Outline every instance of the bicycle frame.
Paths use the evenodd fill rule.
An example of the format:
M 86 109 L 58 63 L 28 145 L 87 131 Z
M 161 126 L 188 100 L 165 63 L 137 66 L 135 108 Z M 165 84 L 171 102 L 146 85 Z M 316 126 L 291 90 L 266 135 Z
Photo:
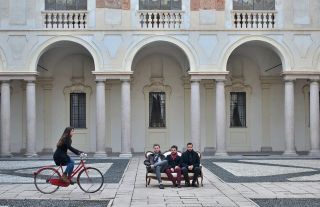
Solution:
M 68 178 L 70 179 L 72 178 L 83 169 L 86 169 L 83 159 L 81 159 L 79 164 L 78 165 L 72 172 L 71 176 Z M 60 169 L 62 173 L 60 174 L 63 174 L 63 168 L 61 164 L 58 169 Z
M 85 171 L 86 169 L 85 162 L 83 159 L 81 159 L 79 164 L 78 165 L 72 172 L 71 176 L 67 178 L 71 179 L 77 174 L 84 169 Z M 39 169 L 35 172 L 34 171 L 34 176 L 36 176 L 42 169 L 49 168 L 53 169 L 59 176 L 60 177 L 62 176 L 63 172 L 63 166 L 61 165 L 57 168 L 53 166 L 45 166 Z M 53 185 L 62 186 L 60 187 L 65 187 L 69 186 L 69 184 L 61 181 L 60 179 L 50 179 L 50 183 Z M 86 170 L 85 172 L 87 174 Z

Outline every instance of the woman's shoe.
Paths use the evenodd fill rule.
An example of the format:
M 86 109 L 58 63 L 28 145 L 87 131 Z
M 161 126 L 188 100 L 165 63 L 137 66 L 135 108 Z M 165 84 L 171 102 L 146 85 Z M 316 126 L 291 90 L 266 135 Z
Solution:
M 69 180 L 67 175 L 65 174 L 63 174 L 61 178 L 61 182 L 62 181 L 67 184 L 70 184 L 70 180 Z

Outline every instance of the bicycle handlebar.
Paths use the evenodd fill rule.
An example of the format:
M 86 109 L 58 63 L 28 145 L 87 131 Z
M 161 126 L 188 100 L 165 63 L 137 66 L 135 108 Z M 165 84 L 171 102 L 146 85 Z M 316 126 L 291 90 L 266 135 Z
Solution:
M 81 159 L 85 159 L 87 156 L 87 154 L 85 153 L 81 153 L 80 156 Z

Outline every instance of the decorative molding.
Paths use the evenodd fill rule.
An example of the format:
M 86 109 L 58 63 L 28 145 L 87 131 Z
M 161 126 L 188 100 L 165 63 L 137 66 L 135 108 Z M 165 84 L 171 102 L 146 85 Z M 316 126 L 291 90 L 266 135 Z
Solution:
M 167 94 L 165 95 L 171 96 L 172 89 L 171 88 L 169 85 L 164 85 L 163 80 L 163 78 L 152 78 L 151 76 L 150 81 L 151 82 L 150 84 L 143 87 L 143 92 L 145 95 L 150 92 L 164 92 Z
M 285 71 L 282 73 L 284 80 L 291 81 L 293 81 L 297 79 L 309 79 L 311 80 L 316 79 L 320 79 L 320 72 L 314 71 Z
M 228 71 L 210 72 L 199 72 L 191 71 L 188 73 L 191 77 L 190 80 L 208 80 L 212 79 L 219 80 L 226 80 L 226 76 L 230 73 Z
M 133 73 L 133 71 L 93 71 L 92 74 L 96 76 L 96 80 L 107 80 L 118 79 L 122 80 L 129 79 L 130 81 L 131 76 Z
M 34 81 L 36 80 L 36 76 L 40 75 L 39 74 L 38 72 L 23 71 L 15 72 L 6 72 L 8 71 L 2 72 L 1 70 L 0 75 L 0 81 L 5 80 L 19 80 Z
M 231 84 L 230 85 L 226 85 L 225 89 L 226 89 L 227 92 L 245 92 L 249 94 L 253 93 L 252 92 L 252 87 L 249 85 L 245 84 L 243 80 L 241 79 L 233 79 Z

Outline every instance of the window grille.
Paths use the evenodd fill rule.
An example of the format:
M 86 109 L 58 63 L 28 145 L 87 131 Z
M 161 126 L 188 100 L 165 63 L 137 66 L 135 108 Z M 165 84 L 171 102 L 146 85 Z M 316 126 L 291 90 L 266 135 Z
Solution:
M 166 127 L 166 99 L 165 92 L 150 92 L 149 95 L 149 127 L 152 128 L 162 128 Z
M 87 10 L 87 0 L 45 0 L 45 10 Z
M 71 126 L 75 128 L 86 128 L 86 93 L 70 93 L 70 126 Z
M 233 10 L 275 10 L 275 0 L 233 0 Z
M 142 10 L 181 10 L 182 6 L 181 5 L 181 0 L 139 0 L 139 9 Z
M 231 92 L 230 95 L 230 127 L 246 127 L 246 93 L 244 92 Z

